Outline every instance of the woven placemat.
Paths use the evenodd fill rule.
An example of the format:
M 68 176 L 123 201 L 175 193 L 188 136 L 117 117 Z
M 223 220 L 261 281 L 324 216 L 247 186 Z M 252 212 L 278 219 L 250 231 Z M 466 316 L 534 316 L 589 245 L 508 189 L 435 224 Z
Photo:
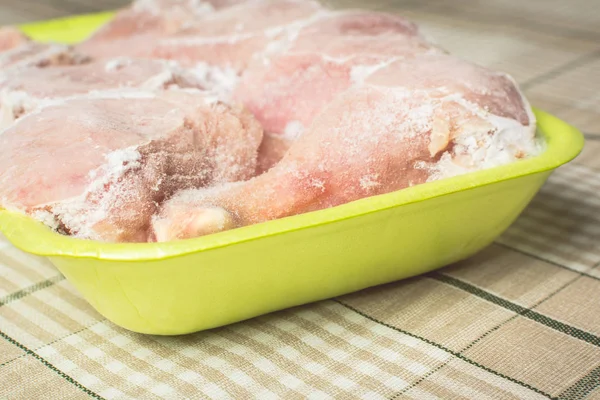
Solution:
M 559 0 L 463 0 L 462 1 L 335 1 L 335 6 L 357 6 L 398 11 L 421 24 L 426 33 L 457 55 L 511 73 L 521 84 L 533 104 L 564 119 L 585 131 L 588 141 L 581 157 L 556 171 L 522 216 L 496 243 L 469 260 L 420 277 L 273 314 L 207 332 L 180 337 L 156 337 L 135 334 L 115 326 L 97 314 L 47 260 L 24 254 L 0 239 L 0 398 L 19 399 L 93 398 L 97 399 L 268 398 L 417 399 L 442 398 L 496 399 L 517 398 L 600 399 L 600 4 L 594 0 L 563 1 Z M 39 19 L 115 7 L 120 1 L 52 0 L 29 19 Z M 15 23 L 26 14 L 28 0 L 7 0 L 0 7 L 3 24 L 13 11 Z

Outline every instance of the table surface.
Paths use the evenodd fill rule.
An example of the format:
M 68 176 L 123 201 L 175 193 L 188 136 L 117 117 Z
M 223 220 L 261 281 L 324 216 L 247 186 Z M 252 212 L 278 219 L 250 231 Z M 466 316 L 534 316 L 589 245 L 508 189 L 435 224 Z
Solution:
M 600 3 L 595 0 L 458 0 L 346 1 L 329 1 L 339 7 L 358 6 L 399 12 L 422 25 L 424 31 L 448 50 L 467 59 L 510 73 L 520 84 L 532 104 L 562 118 L 581 129 L 588 139 L 582 155 L 556 172 L 516 223 L 490 247 L 472 258 L 428 275 L 273 314 L 208 332 L 176 338 L 142 336 L 118 328 L 96 313 L 47 260 L 23 254 L 0 238 L 0 398 L 250 398 L 305 398 L 308 394 L 344 398 L 523 398 L 600 399 Z M 0 24 L 13 24 L 110 9 L 126 4 L 121 0 L 3 0 L 0 5 Z

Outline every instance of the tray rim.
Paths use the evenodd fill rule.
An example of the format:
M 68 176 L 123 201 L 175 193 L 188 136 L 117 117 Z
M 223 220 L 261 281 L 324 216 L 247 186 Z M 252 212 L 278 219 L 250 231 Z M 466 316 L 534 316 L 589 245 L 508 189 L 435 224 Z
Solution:
M 43 42 L 56 42 L 69 45 L 74 44 L 86 39 L 93 32 L 111 19 L 119 10 L 111 10 L 103 12 L 78 14 L 69 16 L 25 23 L 16 26 L 33 40 Z

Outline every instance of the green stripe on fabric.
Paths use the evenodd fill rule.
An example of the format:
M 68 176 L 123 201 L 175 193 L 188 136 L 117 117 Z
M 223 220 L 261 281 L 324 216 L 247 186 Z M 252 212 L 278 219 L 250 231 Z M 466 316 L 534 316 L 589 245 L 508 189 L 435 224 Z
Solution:
M 404 389 L 402 391 L 398 392 L 387 400 L 395 400 L 402 396 L 426 380 L 431 376 L 443 368 L 448 365 L 449 361 L 445 361 L 435 368 L 431 370 L 410 385 Z
M 586 399 L 590 393 L 596 389 L 600 388 L 600 365 L 594 369 L 574 384 L 559 395 L 558 398 L 560 400 L 573 400 Z
M 80 329 L 71 333 L 67 335 L 56 339 L 48 343 L 44 344 L 38 348 L 31 351 L 36 351 L 44 347 L 51 346 L 56 343 L 70 337 L 78 334 L 88 329 L 92 326 L 98 323 L 106 321 L 106 318 L 98 321 L 94 321 Z M 0 368 L 5 366 L 21 358 L 26 356 L 28 354 L 23 354 L 15 358 L 9 360 L 1 364 L 0 363 Z
M 2 331 L 0 331 L 0 336 L 10 343 L 24 351 L 29 355 L 35 358 L 48 368 L 73 385 L 86 394 L 97 400 L 105 400 L 104 398 L 89 389 L 85 387 L 68 375 L 67 375 L 61 371 L 52 364 L 36 353 L 6 334 Z
M 65 279 L 64 275 L 59 275 L 46 280 L 35 284 L 30 286 L 8 295 L 0 299 L 0 307 L 8 304 L 12 302 L 20 299 L 40 290 L 47 288 Z
M 600 277 L 589 274 L 585 272 L 579 271 L 559 263 L 542 257 L 533 253 L 528 252 L 511 246 L 505 243 L 499 241 L 495 241 L 494 244 L 498 245 L 505 248 L 519 253 L 533 258 L 539 261 L 541 261 L 561 268 L 578 274 L 596 280 L 600 281 Z M 590 268 L 590 270 L 594 269 L 598 264 L 595 266 Z
M 517 379 L 510 377 L 474 361 L 468 358 L 460 353 L 447 348 L 442 345 L 420 336 L 409 332 L 379 320 L 337 299 L 333 299 L 333 301 L 354 312 L 378 324 L 411 337 L 415 338 L 433 346 L 450 354 L 470 364 L 502 378 L 526 388 L 551 399 L 555 399 L 551 395 L 539 389 Z
M 600 347 L 600 337 L 593 334 L 572 326 L 546 316 L 530 309 L 511 302 L 511 301 L 504 299 L 475 286 L 455 278 L 437 272 L 427 275 L 431 278 L 465 291 L 520 315 L 567 335 L 586 342 L 587 343 Z

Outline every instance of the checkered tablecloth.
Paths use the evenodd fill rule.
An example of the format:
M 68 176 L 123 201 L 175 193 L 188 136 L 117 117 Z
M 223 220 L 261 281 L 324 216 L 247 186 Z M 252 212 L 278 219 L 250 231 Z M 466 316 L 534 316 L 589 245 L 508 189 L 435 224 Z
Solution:
M 407 0 L 403 1 L 331 1 L 337 5 L 396 10 L 421 23 L 428 34 L 455 54 L 511 73 L 522 86 L 533 104 L 562 118 L 583 130 L 589 140 L 581 157 L 556 171 L 523 215 L 497 242 L 473 258 L 427 275 L 268 315 L 219 329 L 180 337 L 160 337 L 135 334 L 117 327 L 97 314 L 48 261 L 22 253 L 0 239 L 0 399 L 97 399 L 272 398 L 401 399 L 405 398 L 532 399 L 600 399 L 600 3 L 595 0 L 488 0 L 432 1 Z M 34 18 L 55 17 L 44 9 L 60 14 L 79 4 L 84 12 L 103 7 L 103 0 L 52 0 Z M 30 0 L 4 0 L 0 6 L 1 23 L 18 22 Z M 106 7 L 117 5 L 118 1 L 106 1 Z

